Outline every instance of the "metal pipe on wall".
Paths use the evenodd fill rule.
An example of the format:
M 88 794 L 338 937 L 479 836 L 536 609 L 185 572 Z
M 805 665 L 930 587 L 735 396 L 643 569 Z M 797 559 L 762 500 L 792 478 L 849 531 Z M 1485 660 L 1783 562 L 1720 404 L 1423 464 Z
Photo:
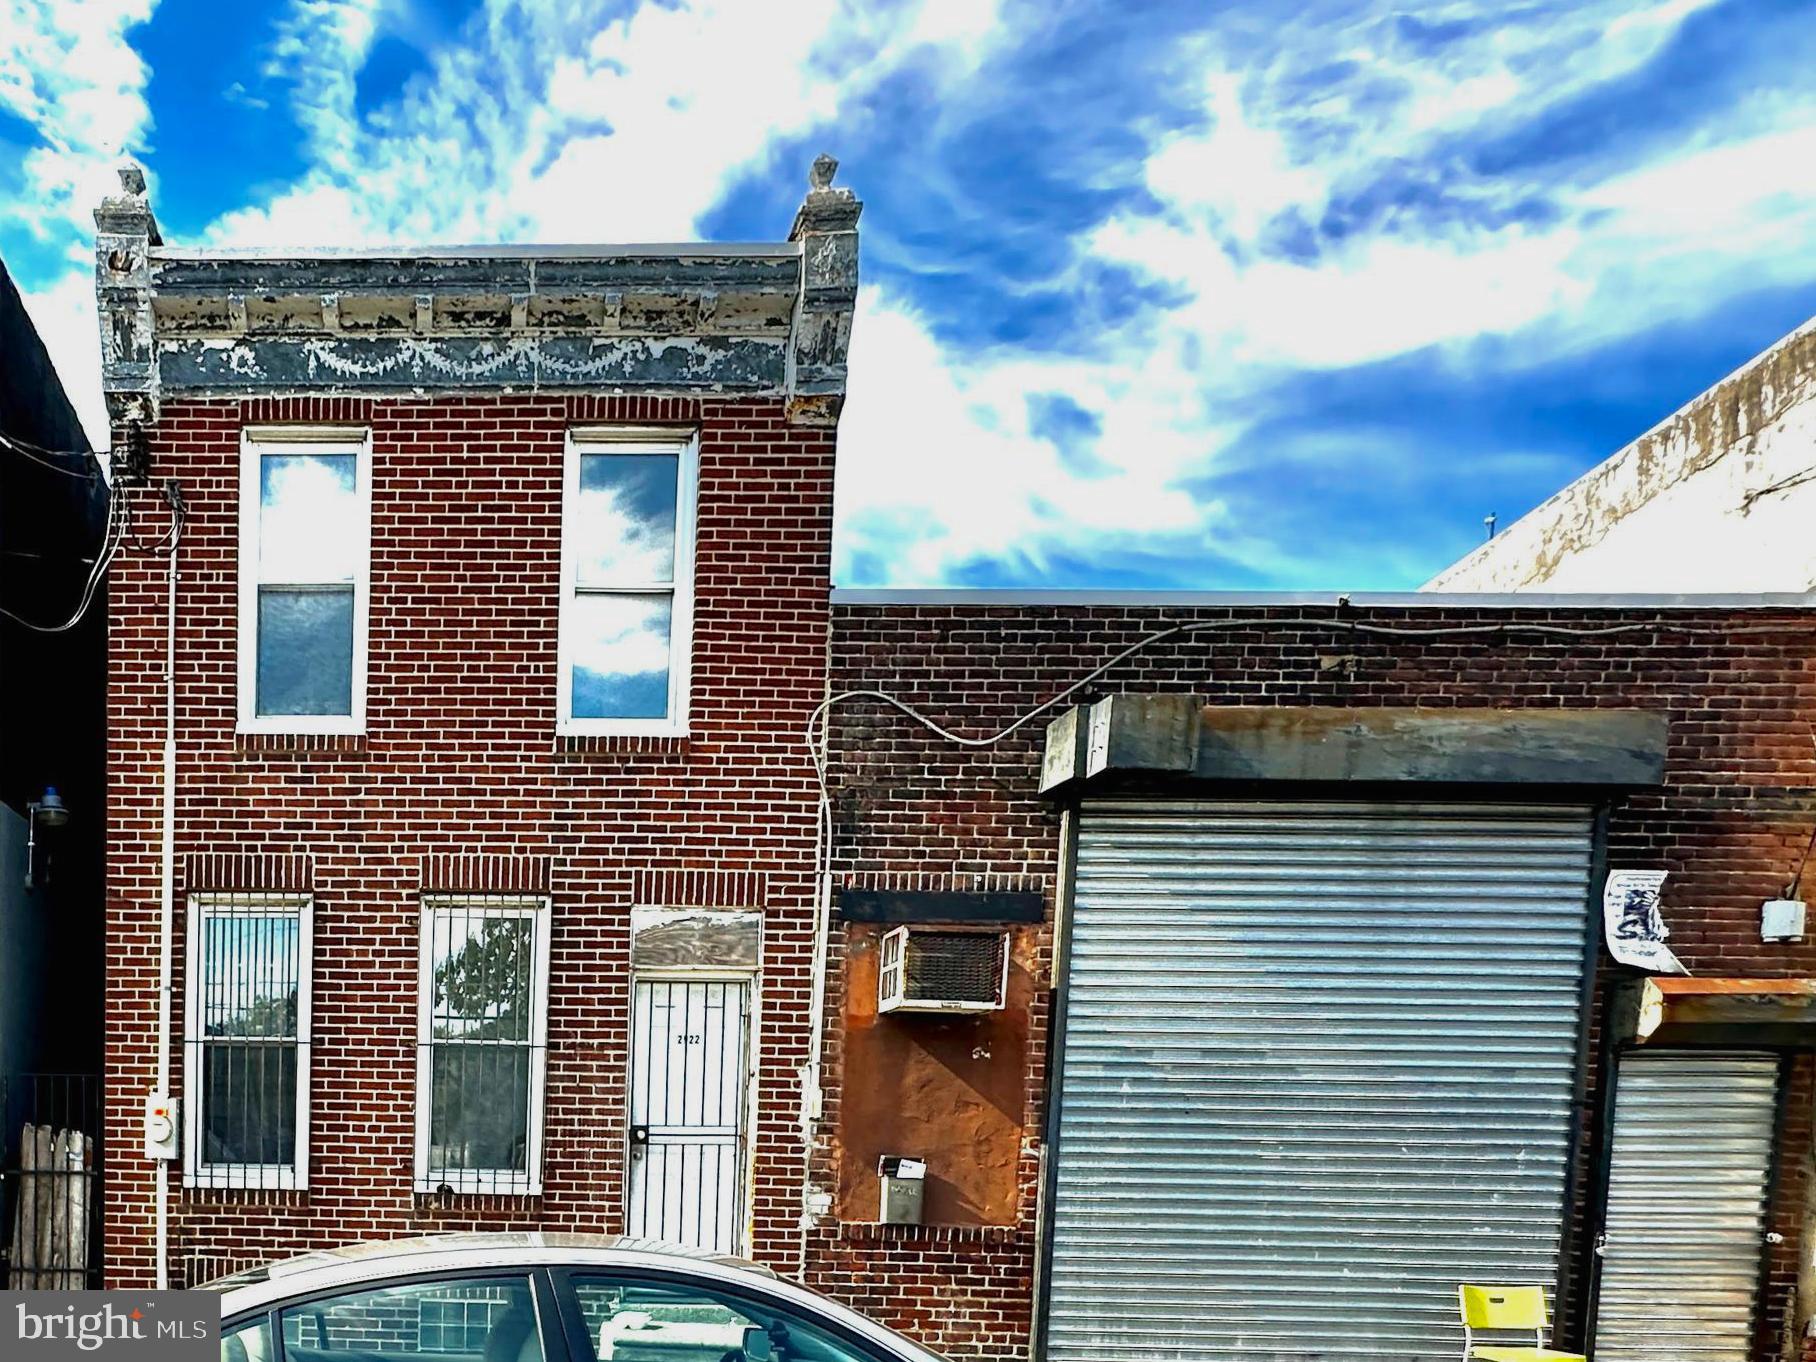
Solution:
M 170 1030 L 172 1014 L 172 958 L 173 950 L 176 781 L 176 688 L 175 677 L 179 534 L 168 552 L 165 726 L 163 761 L 164 794 L 162 824 L 161 893 L 157 1042 L 156 1093 L 168 1095 L 170 1072 Z M 169 1290 L 168 1234 L 169 1230 L 169 1170 L 164 1160 L 153 1160 L 155 1172 L 155 1269 L 157 1290 Z

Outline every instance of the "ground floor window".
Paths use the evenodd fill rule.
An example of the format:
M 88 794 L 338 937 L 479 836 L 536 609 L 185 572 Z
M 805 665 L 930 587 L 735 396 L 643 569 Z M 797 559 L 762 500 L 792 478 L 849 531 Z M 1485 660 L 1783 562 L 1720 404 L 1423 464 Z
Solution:
M 196 895 L 189 901 L 185 1033 L 185 1177 L 191 1186 L 300 1188 L 307 1185 L 310 1003 L 311 903 L 307 895 L 236 893 Z
M 431 896 L 423 898 L 419 1000 L 416 1167 L 417 1191 L 535 1193 L 539 1191 L 546 1034 L 550 913 L 546 899 L 487 895 Z

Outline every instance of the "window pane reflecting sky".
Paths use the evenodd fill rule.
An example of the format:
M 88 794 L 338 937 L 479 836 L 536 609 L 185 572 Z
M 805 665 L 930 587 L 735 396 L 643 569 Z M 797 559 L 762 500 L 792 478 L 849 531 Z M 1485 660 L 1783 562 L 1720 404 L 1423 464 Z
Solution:
M 357 456 L 351 453 L 264 454 L 261 459 L 259 556 L 261 581 L 312 583 L 351 582 L 360 553 L 361 541 L 356 490 Z
M 668 715 L 670 640 L 673 601 L 669 595 L 582 595 L 573 602 L 573 643 L 572 715 L 577 718 L 662 718 Z
M 580 460 L 578 505 L 575 509 L 578 580 L 581 585 L 658 585 L 674 581 L 679 456 L 672 454 L 609 454 L 584 454 Z

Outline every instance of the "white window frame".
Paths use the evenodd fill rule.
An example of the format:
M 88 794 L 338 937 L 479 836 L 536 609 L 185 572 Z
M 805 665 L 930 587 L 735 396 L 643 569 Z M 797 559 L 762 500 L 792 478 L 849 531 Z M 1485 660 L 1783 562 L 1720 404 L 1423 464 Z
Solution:
M 249 426 L 242 431 L 240 478 L 238 666 L 238 732 L 245 733 L 322 734 L 362 734 L 365 730 L 370 600 L 372 448 L 370 430 L 345 427 Z M 356 512 L 362 548 L 354 564 L 351 714 L 295 715 L 261 715 L 257 713 L 258 618 L 261 461 L 266 454 L 319 453 L 329 451 L 356 455 Z
M 699 447 L 697 433 L 635 427 L 579 427 L 568 430 L 565 455 L 557 691 L 557 734 L 565 735 L 685 736 L 689 730 Z M 612 453 L 677 455 L 676 556 L 672 583 L 615 583 L 608 587 L 588 587 L 589 594 L 672 594 L 668 714 L 667 718 L 575 717 L 572 712 L 572 687 L 580 554 L 577 508 L 581 456 Z
M 496 894 L 424 893 L 420 902 L 416 1097 L 413 1183 L 416 1193 L 433 1194 L 446 1185 L 458 1194 L 541 1195 L 552 913 L 549 899 L 544 896 Z M 430 1171 L 430 1141 L 433 1093 L 434 921 L 439 911 L 532 920 L 533 926 L 531 987 L 530 1070 L 525 1170 L 445 1170 L 437 1176 Z
M 183 1134 L 184 1185 L 201 1188 L 302 1190 L 308 1187 L 310 1152 L 309 1129 L 310 1110 L 313 954 L 312 950 L 313 900 L 310 894 L 250 891 L 192 894 L 187 900 Z M 285 1165 L 205 1164 L 202 1160 L 203 1101 L 201 1063 L 206 1041 L 202 1034 L 203 1016 L 202 925 L 211 917 L 267 917 L 281 914 L 295 915 L 298 922 L 297 1068 L 294 1164 Z

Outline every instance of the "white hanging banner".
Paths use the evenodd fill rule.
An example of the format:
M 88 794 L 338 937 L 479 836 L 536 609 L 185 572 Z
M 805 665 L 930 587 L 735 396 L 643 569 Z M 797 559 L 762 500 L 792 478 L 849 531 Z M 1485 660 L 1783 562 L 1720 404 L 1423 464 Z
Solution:
M 1669 872 L 1647 870 L 1609 870 L 1604 891 L 1605 934 L 1610 954 L 1620 963 L 1655 973 L 1687 975 L 1688 971 L 1665 944 L 1669 934 L 1659 910 L 1662 885 Z

